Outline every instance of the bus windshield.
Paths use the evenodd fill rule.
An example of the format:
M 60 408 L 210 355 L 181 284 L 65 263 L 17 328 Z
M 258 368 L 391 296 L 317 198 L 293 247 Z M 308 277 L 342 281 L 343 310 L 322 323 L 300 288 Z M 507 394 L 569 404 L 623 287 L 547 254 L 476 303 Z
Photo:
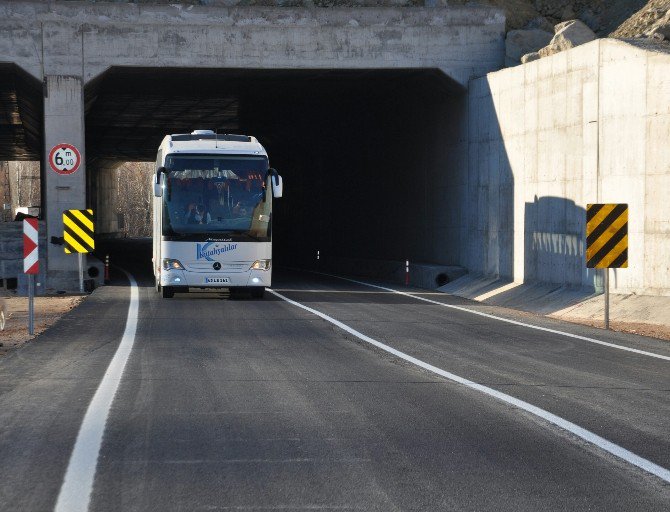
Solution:
M 164 194 L 163 235 L 169 236 L 201 234 L 205 237 L 229 234 L 243 234 L 263 241 L 268 240 L 272 202 L 272 193 L 266 193 L 266 173 L 268 169 L 268 158 L 221 155 L 168 155 L 165 164 L 167 173 L 164 177 Z

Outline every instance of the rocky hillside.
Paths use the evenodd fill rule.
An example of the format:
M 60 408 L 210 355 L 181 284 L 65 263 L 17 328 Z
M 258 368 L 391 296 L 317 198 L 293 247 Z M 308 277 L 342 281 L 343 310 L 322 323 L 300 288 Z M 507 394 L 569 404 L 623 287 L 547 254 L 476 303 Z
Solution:
M 507 30 L 521 29 L 527 27 L 530 22 L 535 20 L 535 26 L 540 26 L 545 22 L 552 26 L 564 21 L 579 19 L 601 37 L 607 36 L 646 5 L 649 0 L 480 0 L 476 2 L 469 0 L 446 0 L 446 5 L 461 5 L 477 3 L 497 6 L 505 10 L 507 17 Z M 668 3 L 664 0 L 659 0 L 655 3 Z
M 657 39 L 661 39 L 657 34 L 662 34 L 664 40 L 670 40 L 670 33 L 666 33 L 666 27 L 670 29 L 670 0 L 650 0 L 645 6 L 622 23 L 611 35 L 611 37 L 624 38 L 651 37 Z
M 478 2 L 503 8 L 507 14 L 506 65 L 511 66 L 545 57 L 588 42 L 600 37 L 612 37 L 638 40 L 641 44 L 650 43 L 670 48 L 670 0 L 482 0 Z M 468 0 L 448 0 L 449 4 L 469 4 Z

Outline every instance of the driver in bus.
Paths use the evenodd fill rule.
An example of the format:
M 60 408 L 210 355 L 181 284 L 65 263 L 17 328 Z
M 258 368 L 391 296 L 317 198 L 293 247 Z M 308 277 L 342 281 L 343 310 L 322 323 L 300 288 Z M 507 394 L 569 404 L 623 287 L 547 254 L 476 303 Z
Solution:
M 243 217 L 247 216 L 247 209 L 246 207 L 242 205 L 242 202 L 238 200 L 232 210 L 233 216 L 236 217 Z
M 190 202 L 185 209 L 185 218 L 187 224 L 197 224 L 200 222 L 197 218 L 197 212 L 195 203 Z
M 211 217 L 209 213 L 205 209 L 205 205 L 198 205 L 196 208 L 196 212 L 194 217 L 196 222 L 200 224 L 207 224 L 211 223 Z

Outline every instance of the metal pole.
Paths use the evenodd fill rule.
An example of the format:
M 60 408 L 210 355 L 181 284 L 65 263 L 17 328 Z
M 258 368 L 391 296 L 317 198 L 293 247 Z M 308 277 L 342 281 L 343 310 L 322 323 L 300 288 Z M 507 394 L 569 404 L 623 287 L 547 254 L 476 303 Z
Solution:
M 79 272 L 79 277 L 80 293 L 84 293 L 84 289 L 83 270 L 83 253 L 78 252 L 78 256 Z
M 109 269 L 109 255 L 107 254 L 105 258 L 104 273 L 104 284 L 109 284 L 110 280 Z
M 28 309 L 28 331 L 31 336 L 34 334 L 34 274 L 28 274 L 28 296 L 29 300 Z
M 605 313 L 604 311 L 605 319 L 605 329 L 610 329 L 609 322 L 609 305 L 610 301 L 609 278 L 609 268 L 604 268 L 604 277 L 605 299 Z

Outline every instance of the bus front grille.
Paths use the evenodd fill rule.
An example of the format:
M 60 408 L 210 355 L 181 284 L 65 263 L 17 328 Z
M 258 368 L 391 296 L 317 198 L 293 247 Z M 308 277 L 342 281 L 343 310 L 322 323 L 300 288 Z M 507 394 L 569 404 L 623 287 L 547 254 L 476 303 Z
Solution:
M 244 272 L 248 271 L 253 262 L 252 261 L 246 262 L 232 262 L 228 263 L 220 262 L 221 268 L 217 270 L 213 267 L 215 262 L 211 261 L 199 261 L 195 262 L 185 262 L 186 270 L 197 272 L 211 272 L 215 271 L 219 272 L 236 273 Z

